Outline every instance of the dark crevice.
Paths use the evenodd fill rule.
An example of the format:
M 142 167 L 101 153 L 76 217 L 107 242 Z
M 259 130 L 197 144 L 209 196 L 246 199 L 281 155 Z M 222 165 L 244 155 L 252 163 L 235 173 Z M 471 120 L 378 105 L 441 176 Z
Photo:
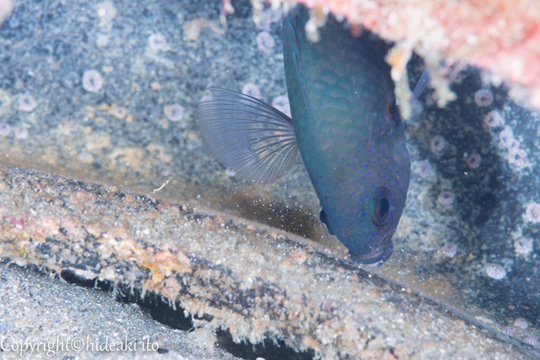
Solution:
M 128 288 L 127 286 L 115 286 L 111 282 L 94 279 L 90 280 L 82 278 L 71 271 L 62 271 L 61 276 L 65 281 L 85 287 L 107 291 L 116 291 L 116 301 L 127 304 L 135 303 L 155 320 L 172 328 L 184 331 L 194 331 L 194 324 L 192 318 L 184 314 L 184 310 L 177 301 L 173 307 L 164 297 L 148 291 L 143 297 L 140 290 Z M 312 360 L 316 355 L 313 350 L 299 352 L 286 345 L 283 340 L 268 338 L 257 344 L 252 344 L 248 342 L 235 343 L 231 334 L 228 330 L 221 329 L 216 332 L 217 342 L 220 347 L 234 356 L 248 360 L 254 360 L 261 357 L 267 360 Z M 205 314 L 199 317 L 195 315 L 195 319 L 208 321 L 212 321 L 213 316 Z M 161 353 L 169 351 L 165 349 L 160 349 Z
M 193 331 L 194 325 L 191 317 L 184 314 L 184 309 L 180 307 L 179 301 L 172 307 L 165 298 L 152 292 L 147 292 L 143 297 L 140 290 L 134 289 L 120 288 L 116 295 L 116 300 L 122 303 L 136 303 L 140 308 L 151 316 L 155 320 L 163 324 L 173 328 L 185 331 Z

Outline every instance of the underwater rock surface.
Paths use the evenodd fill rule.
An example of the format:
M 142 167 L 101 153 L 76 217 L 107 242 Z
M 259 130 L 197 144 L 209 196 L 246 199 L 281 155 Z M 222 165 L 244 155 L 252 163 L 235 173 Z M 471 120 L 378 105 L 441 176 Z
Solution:
M 448 67 L 451 91 L 458 96 L 440 109 L 437 95 L 430 89 L 412 109 L 412 118 L 404 123 L 412 164 L 412 178 L 406 207 L 395 237 L 394 257 L 379 269 L 360 269 L 348 263 L 345 249 L 336 239 L 324 235 L 316 217 L 318 201 L 300 164 L 272 188 L 242 183 L 209 156 L 198 134 L 191 113 L 211 85 L 240 90 L 284 108 L 286 94 L 278 12 L 264 7 L 265 18 L 254 23 L 248 2 L 235 3 L 235 14 L 227 17 L 227 28 L 220 24 L 220 2 L 94 2 L 80 1 L 18 2 L 0 30 L 0 162 L 24 168 L 38 168 L 47 173 L 3 168 L 0 208 L 0 256 L 19 262 L 35 264 L 58 271 L 68 268 L 85 278 L 97 277 L 155 291 L 171 299 L 177 296 L 190 314 L 214 314 L 215 324 L 229 328 L 236 340 L 251 335 L 253 341 L 279 334 L 291 347 L 313 349 L 327 356 L 357 354 L 359 342 L 364 356 L 429 357 L 458 357 L 513 358 L 536 354 L 540 349 L 539 248 L 540 204 L 538 164 L 539 114 L 512 101 L 506 88 L 491 85 L 490 78 L 476 68 Z M 411 88 L 422 71 L 422 61 L 415 56 L 407 68 Z M 45 173 L 64 174 L 62 179 Z M 83 213 L 87 206 L 97 212 Z
M 413 293 L 411 289 L 373 275 L 350 263 L 335 258 L 335 254 L 325 254 L 308 242 L 280 231 L 212 212 L 211 210 L 166 202 L 148 196 L 126 192 L 110 186 L 104 186 L 13 168 L 0 171 L 0 254 L 19 264 L 35 264 L 61 273 L 70 272 L 84 281 L 104 281 L 124 286 L 126 294 L 138 289 L 143 293 L 153 292 L 173 304 L 178 304 L 192 316 L 211 320 L 199 328 L 213 334 L 218 328 L 228 329 L 236 342 L 246 340 L 255 345 L 267 338 L 280 339 L 297 351 L 310 351 L 318 358 L 379 358 L 393 356 L 401 358 L 432 358 L 442 356 L 465 358 L 526 358 L 519 348 L 509 346 L 484 330 L 460 318 L 444 307 Z M 23 321 L 10 323 L 11 332 L 23 333 Z M 164 348 L 166 341 L 152 333 L 147 333 L 154 343 Z M 78 336 L 77 332 L 68 330 L 63 337 Z M 113 333 L 111 341 L 121 341 Z M 73 352 L 66 351 L 62 355 L 71 356 Z M 96 354 L 86 351 L 83 356 Z

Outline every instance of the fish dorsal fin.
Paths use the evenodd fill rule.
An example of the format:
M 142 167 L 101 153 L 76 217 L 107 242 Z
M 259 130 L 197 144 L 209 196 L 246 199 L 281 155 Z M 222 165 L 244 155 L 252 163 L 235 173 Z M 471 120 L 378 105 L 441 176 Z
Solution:
M 212 154 L 220 163 L 236 172 L 237 176 L 252 181 L 263 183 L 271 183 L 281 176 L 293 165 L 296 160 L 298 149 L 292 121 L 288 116 L 271 106 L 253 97 L 234 91 L 215 87 L 210 89 L 213 95 L 213 100 L 201 102 L 197 107 L 194 115 L 203 140 Z
M 283 36 L 285 59 L 285 67 L 287 79 L 287 87 L 289 94 L 298 94 L 297 101 L 300 101 L 297 107 L 306 111 L 308 118 L 312 118 L 309 94 L 305 77 L 307 73 L 304 68 L 303 53 L 309 45 L 309 41 L 306 36 L 305 29 L 305 24 L 309 16 L 306 9 L 297 7 L 290 10 L 288 14 L 283 19 Z

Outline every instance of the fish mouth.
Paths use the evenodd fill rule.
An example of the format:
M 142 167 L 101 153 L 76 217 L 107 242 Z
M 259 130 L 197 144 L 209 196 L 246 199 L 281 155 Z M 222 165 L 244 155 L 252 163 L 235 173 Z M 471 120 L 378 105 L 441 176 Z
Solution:
M 393 252 L 393 243 L 391 239 L 394 231 L 388 231 L 378 244 L 373 248 L 371 252 L 361 255 L 354 254 L 350 252 L 350 255 L 353 260 L 358 263 L 375 267 L 379 267 L 390 258 Z

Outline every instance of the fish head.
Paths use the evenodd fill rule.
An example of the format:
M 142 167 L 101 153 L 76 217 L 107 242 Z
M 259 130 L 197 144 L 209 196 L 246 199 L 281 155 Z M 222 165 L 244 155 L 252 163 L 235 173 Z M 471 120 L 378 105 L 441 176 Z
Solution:
M 342 143 L 343 152 L 340 154 L 338 163 L 342 164 L 334 174 L 338 179 L 338 186 L 333 194 L 331 190 L 323 203 L 327 221 L 326 225 L 349 250 L 352 258 L 357 262 L 379 266 L 391 257 L 393 250 L 392 237 L 397 227 L 405 205 L 410 175 L 410 160 L 405 141 L 403 126 L 393 94 L 384 97 L 368 112 L 364 114 L 363 136 L 361 141 Z

